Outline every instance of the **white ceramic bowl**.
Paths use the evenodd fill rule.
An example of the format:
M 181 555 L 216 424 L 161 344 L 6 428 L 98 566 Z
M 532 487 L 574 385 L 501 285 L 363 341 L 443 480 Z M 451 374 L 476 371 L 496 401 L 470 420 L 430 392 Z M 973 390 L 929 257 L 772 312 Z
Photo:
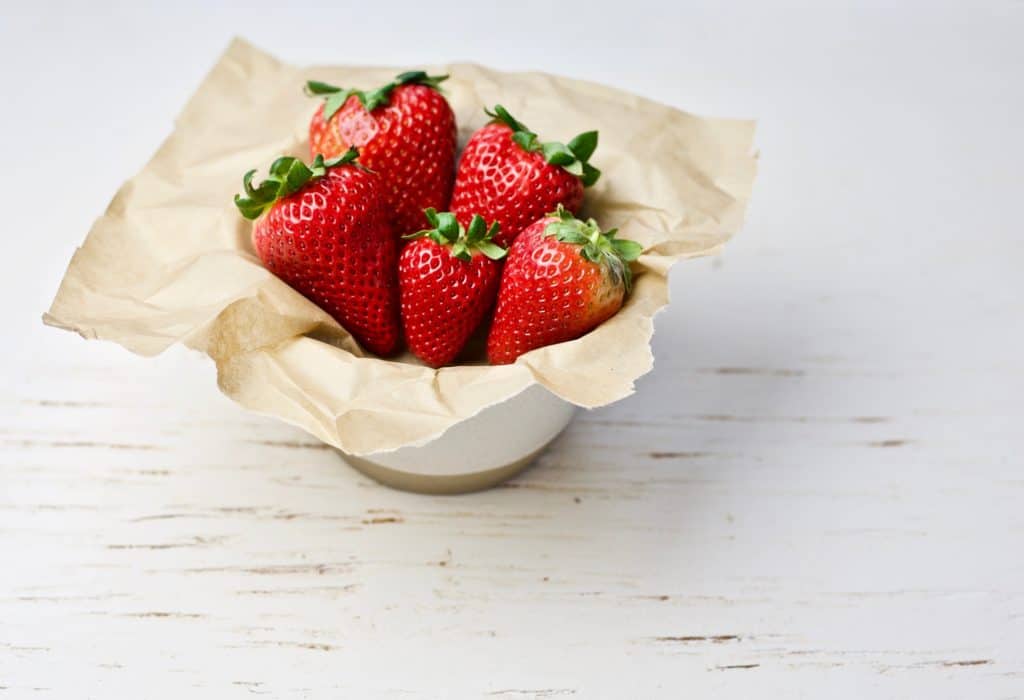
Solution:
M 543 449 L 567 427 L 577 408 L 538 385 L 533 385 L 520 394 L 491 407 L 456 425 L 438 438 L 424 445 L 356 457 L 342 453 L 342 457 L 355 468 L 382 483 L 395 488 L 422 493 L 462 493 L 491 487 L 524 470 Z

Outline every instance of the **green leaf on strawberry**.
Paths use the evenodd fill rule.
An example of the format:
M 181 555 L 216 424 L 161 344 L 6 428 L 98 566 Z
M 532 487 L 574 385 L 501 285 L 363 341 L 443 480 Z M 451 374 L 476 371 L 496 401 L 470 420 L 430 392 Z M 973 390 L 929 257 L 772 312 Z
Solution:
M 585 187 L 590 187 L 598 181 L 601 171 L 588 163 L 598 144 L 598 131 L 590 131 L 579 134 L 567 144 L 559 142 L 541 142 L 538 136 L 515 118 L 502 105 L 498 104 L 491 110 L 485 109 L 485 113 L 495 121 L 503 123 L 513 131 L 512 140 L 526 152 L 541 152 L 546 162 L 561 167 L 573 175 L 579 178 Z
M 611 241 L 613 248 L 620 258 L 625 261 L 630 262 L 639 258 L 643 251 L 643 247 L 636 241 L 615 239 Z M 612 232 L 609 232 L 609 237 L 611 236 Z
M 354 164 L 359 152 L 354 148 L 350 148 L 343 155 L 325 161 L 322 155 L 317 155 L 313 162 L 308 166 L 300 159 L 288 156 L 277 158 L 269 168 L 269 177 L 257 186 L 252 186 L 252 179 L 257 170 L 250 170 L 243 177 L 244 196 L 236 194 L 233 201 L 246 219 L 256 219 L 279 200 L 297 192 L 308 183 L 324 176 L 330 168 L 348 164 Z
M 593 218 L 583 221 L 574 217 L 572 213 L 560 205 L 557 210 L 548 216 L 558 219 L 548 224 L 544 231 L 546 235 L 555 237 L 558 241 L 579 246 L 581 256 L 590 262 L 601 265 L 607 265 L 613 279 L 622 281 L 628 294 L 632 283 L 632 274 L 628 263 L 637 259 L 643 253 L 643 247 L 637 242 L 617 238 L 618 229 L 603 232 Z
M 449 246 L 453 256 L 465 261 L 471 260 L 473 252 L 477 250 L 492 260 L 500 260 L 507 254 L 507 250 L 493 242 L 493 238 L 501 229 L 495 221 L 489 228 L 482 216 L 474 215 L 468 228 L 461 227 L 453 213 L 447 212 L 439 213 L 433 208 L 424 209 L 424 214 L 431 227 L 402 237 L 406 239 L 428 237 L 439 244 Z
M 323 118 L 326 122 L 332 118 L 353 94 L 357 97 L 367 111 L 371 112 L 378 107 L 387 104 L 392 91 L 399 86 L 417 84 L 429 87 L 440 92 L 440 84 L 450 76 L 446 75 L 431 76 L 424 71 L 409 71 L 399 75 L 391 82 L 372 90 L 360 90 L 353 88 L 343 88 L 320 81 L 311 80 L 306 83 L 304 90 L 308 96 L 325 98 Z
M 571 140 L 568 145 L 568 149 L 582 162 L 588 161 L 598 145 L 598 131 L 590 131 L 578 135 Z

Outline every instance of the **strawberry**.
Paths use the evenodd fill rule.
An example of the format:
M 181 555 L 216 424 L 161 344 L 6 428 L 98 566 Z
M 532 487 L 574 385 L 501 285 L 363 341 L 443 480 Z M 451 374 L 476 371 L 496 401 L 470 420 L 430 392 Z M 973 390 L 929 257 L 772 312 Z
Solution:
M 602 233 L 593 219 L 584 222 L 577 219 L 562 206 L 557 211 L 535 222 L 522 231 L 510 249 L 502 277 L 494 319 L 487 342 L 488 356 L 492 364 L 507 364 L 515 361 L 521 354 L 540 347 L 574 339 L 587 333 L 618 312 L 631 285 L 631 273 L 628 263 L 640 255 L 642 248 L 637 242 L 616 239 L 616 229 Z
M 493 223 L 489 230 L 482 216 L 474 216 L 467 229 L 460 225 L 453 214 L 427 209 L 425 213 L 431 227 L 408 236 L 415 239 L 402 250 L 399 261 L 399 279 L 402 320 L 409 349 L 427 364 L 438 367 L 448 364 L 456 358 L 493 303 L 498 288 L 500 272 L 499 260 L 505 256 L 506 250 L 491 241 L 499 226 Z
M 388 207 L 393 211 L 395 231 L 397 236 L 416 231 L 422 224 L 423 210 L 428 207 L 447 209 L 454 177 L 456 144 L 456 119 L 451 107 L 439 91 L 439 85 L 448 76 L 428 76 L 424 71 L 402 73 L 393 81 L 373 91 L 345 89 L 317 81 L 309 81 L 306 86 L 307 94 L 324 97 L 325 101 L 313 115 L 309 129 L 311 156 L 322 154 L 327 158 L 339 156 L 350 147 L 359 148 L 361 165 L 379 173 L 384 181 Z
M 584 188 L 594 184 L 601 172 L 589 164 L 589 158 L 597 147 L 598 133 L 593 131 L 578 135 L 566 145 L 556 142 L 541 143 L 536 135 L 510 115 L 504 107 L 496 105 L 493 112 L 485 112 L 494 119 L 471 136 L 464 150 L 458 168 L 450 209 L 465 226 L 475 213 L 500 224 L 500 234 L 495 241 L 502 245 L 510 245 L 520 231 L 560 205 L 576 214 L 582 204 Z
M 245 196 L 235 195 L 235 203 L 245 218 L 253 219 L 252 243 L 259 257 L 270 271 L 329 313 L 366 349 L 384 356 L 396 351 L 400 337 L 396 268 L 398 244 L 390 226 L 381 178 L 356 164 L 357 150 L 351 149 L 342 156 L 326 161 L 318 155 L 309 168 L 297 158 L 281 157 L 270 166 L 270 177 L 256 188 L 252 185 L 253 170 L 243 177 Z

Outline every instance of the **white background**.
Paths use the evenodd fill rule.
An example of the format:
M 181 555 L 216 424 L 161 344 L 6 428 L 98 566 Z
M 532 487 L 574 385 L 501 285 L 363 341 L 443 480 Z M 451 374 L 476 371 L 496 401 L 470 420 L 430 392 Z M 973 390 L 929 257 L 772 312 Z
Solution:
M 5 197 L 0 282 L 3 322 L 0 450 L 0 697 L 559 697 L 1013 697 L 1024 694 L 1024 481 L 1021 455 L 1024 232 L 1018 203 L 1024 188 L 1024 3 L 800 5 L 525 2 L 496 4 L 392 3 L 268 3 L 241 8 L 186 2 L 145 5 L 6 3 L 0 17 L 0 182 Z M 367 481 L 294 429 L 243 413 L 216 392 L 211 365 L 179 349 L 151 361 L 44 327 L 39 323 L 73 250 L 120 183 L 137 171 L 171 129 L 173 118 L 233 35 L 241 35 L 292 63 L 424 64 L 468 59 L 507 69 L 537 69 L 605 82 L 702 114 L 759 119 L 761 170 L 747 226 L 719 258 L 684 264 L 673 273 L 673 305 L 657 320 L 656 369 L 625 402 L 583 415 L 532 470 L 504 489 L 455 499 L 394 493 Z

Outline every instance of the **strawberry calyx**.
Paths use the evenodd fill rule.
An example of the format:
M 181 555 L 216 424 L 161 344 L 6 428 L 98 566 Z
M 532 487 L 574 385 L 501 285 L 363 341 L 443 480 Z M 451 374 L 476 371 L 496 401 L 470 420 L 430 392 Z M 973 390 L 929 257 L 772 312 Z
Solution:
M 485 109 L 485 113 L 494 120 L 505 124 L 513 131 L 512 140 L 525 151 L 542 153 L 546 162 L 559 166 L 580 179 L 584 187 L 589 187 L 597 182 L 601 174 L 600 170 L 590 164 L 589 160 L 598 145 L 598 131 L 590 131 L 579 134 L 566 144 L 554 141 L 542 143 L 537 135 L 516 119 L 500 104 L 496 104 L 493 111 Z
M 431 227 L 403 236 L 405 240 L 426 237 L 441 245 L 449 246 L 454 257 L 467 262 L 471 260 L 473 251 L 478 250 L 487 257 L 496 261 L 506 257 L 507 249 L 492 241 L 501 228 L 496 221 L 488 228 L 484 219 L 479 215 L 474 215 L 467 229 L 460 224 L 454 214 L 447 212 L 438 212 L 433 208 L 426 208 L 424 213 Z
M 358 165 L 355 161 L 359 152 L 353 146 L 340 156 L 326 160 L 319 153 L 308 167 L 301 159 L 288 156 L 280 157 L 270 166 L 268 178 L 256 187 L 251 182 L 256 169 L 248 171 L 243 178 L 244 196 L 236 194 L 234 198 L 235 204 L 246 219 L 256 219 L 276 202 L 281 199 L 295 193 L 308 183 L 324 176 L 330 168 L 352 163 Z
M 644 250 L 638 242 L 617 238 L 617 228 L 602 232 L 594 219 L 589 219 L 585 222 L 574 217 L 572 213 L 559 204 L 557 211 L 547 215 L 558 219 L 546 225 L 545 235 L 554 236 L 558 241 L 580 246 L 580 256 L 593 263 L 607 266 L 614 281 L 622 282 L 628 294 L 632 284 L 632 273 L 628 264 L 638 258 Z
M 388 103 L 392 91 L 399 86 L 416 84 L 425 86 L 440 91 L 440 83 L 447 79 L 448 75 L 429 76 L 425 71 L 409 71 L 398 75 L 393 81 L 373 90 L 360 90 L 353 88 L 343 88 L 319 81 L 311 80 L 306 83 L 304 90 L 307 95 L 313 97 L 323 97 L 325 101 L 323 115 L 324 121 L 329 121 L 341 108 L 351 95 L 355 95 L 367 111 L 371 112 L 378 107 Z

